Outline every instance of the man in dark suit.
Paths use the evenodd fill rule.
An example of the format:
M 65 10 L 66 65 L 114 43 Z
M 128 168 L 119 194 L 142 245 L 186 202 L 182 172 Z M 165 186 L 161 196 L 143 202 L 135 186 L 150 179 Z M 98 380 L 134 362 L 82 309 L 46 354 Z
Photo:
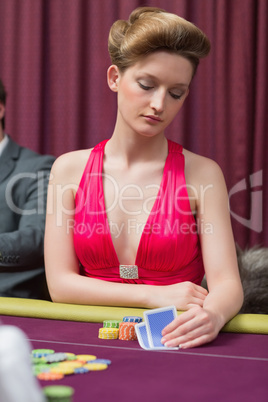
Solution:
M 5 115 L 6 93 L 3 84 L 0 79 L 0 296 L 11 297 L 37 298 L 44 299 L 49 298 L 45 280 L 43 247 L 47 188 L 50 170 L 55 158 L 51 156 L 43 156 L 17 144 L 10 137 L 4 133 L 5 123 Z

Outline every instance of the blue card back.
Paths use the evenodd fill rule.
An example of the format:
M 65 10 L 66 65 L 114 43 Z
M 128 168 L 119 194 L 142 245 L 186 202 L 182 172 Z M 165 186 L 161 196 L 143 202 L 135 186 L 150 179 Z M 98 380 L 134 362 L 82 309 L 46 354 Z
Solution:
M 135 329 L 140 346 L 144 349 L 150 349 L 150 346 L 148 340 L 147 331 L 146 326 L 144 322 L 140 323 L 135 325 Z
M 150 347 L 157 348 L 165 346 L 161 343 L 162 335 L 162 331 L 168 324 L 174 320 L 177 315 L 177 312 L 175 306 L 166 307 L 147 311 L 144 314 L 145 323 L 147 327 L 147 332 L 148 340 Z

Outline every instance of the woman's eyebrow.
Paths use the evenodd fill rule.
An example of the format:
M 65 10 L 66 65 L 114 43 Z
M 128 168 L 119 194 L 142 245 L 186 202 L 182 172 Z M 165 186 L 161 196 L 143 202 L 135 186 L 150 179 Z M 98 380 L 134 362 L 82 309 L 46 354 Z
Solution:
M 140 71 L 138 75 L 143 76 L 145 77 L 143 78 L 147 78 L 158 81 L 160 80 L 155 76 L 149 73 Z M 189 86 L 189 84 L 183 83 L 176 83 L 171 85 L 173 87 L 182 87 L 187 89 Z
M 174 87 L 182 87 L 187 89 L 189 86 L 189 84 L 182 83 L 181 83 L 174 84 Z

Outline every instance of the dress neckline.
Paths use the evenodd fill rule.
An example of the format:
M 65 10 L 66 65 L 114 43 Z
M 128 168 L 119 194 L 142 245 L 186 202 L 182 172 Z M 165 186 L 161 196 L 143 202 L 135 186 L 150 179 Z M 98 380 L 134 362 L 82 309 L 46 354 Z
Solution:
M 145 235 L 145 228 L 151 224 L 153 216 L 155 211 L 158 207 L 162 197 L 163 197 L 163 192 L 165 177 L 166 179 L 167 162 L 169 158 L 171 149 L 171 141 L 167 139 L 168 143 L 168 153 L 165 162 L 161 180 L 159 188 L 157 195 L 147 219 L 144 227 L 141 234 L 136 253 L 135 261 L 135 265 L 139 265 L 136 263 L 140 260 L 139 256 L 141 252 L 141 246 L 143 239 Z M 118 265 L 121 265 L 116 251 L 114 245 L 110 229 L 109 222 L 106 210 L 104 193 L 103 180 L 103 162 L 105 147 L 106 143 L 110 140 L 106 140 L 102 142 L 101 156 L 100 161 L 102 174 L 99 175 L 101 183 L 101 187 L 102 195 L 101 199 L 103 200 L 102 210 L 104 211 L 104 219 L 107 224 L 107 231 L 108 237 L 110 244 L 110 248 L 113 253 Z

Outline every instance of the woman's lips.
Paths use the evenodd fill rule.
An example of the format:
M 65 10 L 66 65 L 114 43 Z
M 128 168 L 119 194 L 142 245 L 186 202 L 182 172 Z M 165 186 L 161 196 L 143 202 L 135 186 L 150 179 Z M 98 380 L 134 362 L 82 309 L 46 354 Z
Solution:
M 157 116 L 151 115 L 144 115 L 145 119 L 150 122 L 153 123 L 157 123 L 162 122 L 162 119 Z

